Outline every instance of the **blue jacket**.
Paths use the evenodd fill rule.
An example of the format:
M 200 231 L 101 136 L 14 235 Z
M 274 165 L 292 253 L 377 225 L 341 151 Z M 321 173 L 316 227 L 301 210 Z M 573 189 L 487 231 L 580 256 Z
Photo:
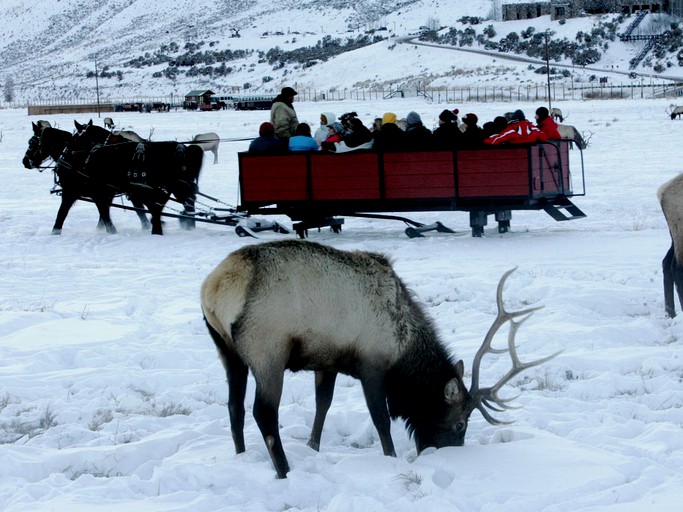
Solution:
M 289 141 L 289 151 L 315 151 L 319 150 L 318 144 L 313 137 L 302 135 L 298 135 L 290 138 Z

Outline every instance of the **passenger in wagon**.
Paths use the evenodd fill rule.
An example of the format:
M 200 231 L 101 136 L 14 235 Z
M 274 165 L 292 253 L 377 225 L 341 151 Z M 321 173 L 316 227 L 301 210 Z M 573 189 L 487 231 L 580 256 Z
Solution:
M 557 124 L 553 118 L 549 115 L 549 111 L 546 107 L 542 106 L 537 109 L 535 114 L 537 126 L 546 136 L 548 140 L 560 140 L 562 138 L 558 130 Z
M 386 112 L 382 118 L 382 124 L 380 128 L 373 136 L 373 149 L 384 152 L 389 151 L 400 151 L 405 150 L 406 138 L 406 133 L 398 127 L 396 114 L 392 112 Z
M 294 135 L 298 123 L 298 119 L 293 105 L 294 97 L 298 94 L 292 87 L 284 87 L 281 92 L 273 101 L 270 113 L 270 121 L 275 128 L 275 135 L 279 138 L 285 140 Z
M 486 122 L 482 127 L 484 134 L 484 138 L 490 137 L 499 133 L 507 128 L 508 120 L 503 116 L 496 116 L 493 121 Z
M 457 112 L 446 109 L 439 114 L 438 121 L 439 126 L 434 130 L 433 135 L 434 148 L 439 149 L 451 149 L 457 147 L 461 144 L 463 134 L 458 125 L 458 118 L 455 112 Z
M 481 146 L 485 137 L 484 134 L 483 129 L 478 126 L 478 118 L 474 113 L 469 113 L 464 116 L 463 121 L 465 129 L 462 135 L 462 146 L 465 148 L 476 148 Z
M 499 144 L 510 143 L 514 144 L 524 143 L 543 142 L 547 140 L 546 135 L 525 118 L 523 111 L 518 109 L 513 114 L 505 129 L 496 135 L 489 137 L 484 140 L 484 144 L 491 144 L 495 145 Z
M 259 137 L 255 138 L 250 144 L 249 149 L 249 153 L 268 154 L 284 152 L 287 147 L 283 142 L 283 141 L 275 137 L 275 129 L 272 123 L 268 122 L 265 122 L 260 125 L 259 132 Z
M 343 125 L 339 122 L 334 122 L 328 125 L 328 135 L 326 139 L 321 143 L 321 149 L 327 149 L 330 144 L 341 142 L 343 137 L 344 131 Z
M 329 151 L 339 153 L 347 152 L 362 149 L 371 149 L 373 146 L 373 136 L 369 129 L 363 125 L 362 121 L 358 117 L 354 117 L 346 122 L 348 127 L 342 141 L 333 143 L 323 142 L 322 148 Z
M 344 138 L 349 135 L 353 132 L 352 120 L 357 118 L 357 112 L 349 112 L 344 114 L 340 117 L 340 121 L 344 129 Z
M 328 126 L 336 121 L 337 119 L 335 114 L 331 112 L 324 112 L 320 114 L 320 124 L 319 128 L 315 131 L 314 137 L 319 146 L 329 135 L 329 131 Z
M 288 145 L 289 151 L 295 152 L 300 151 L 317 151 L 320 149 L 317 142 L 315 140 L 311 135 L 311 131 L 310 126 L 306 123 L 300 123 L 297 127 L 294 136 L 289 139 L 289 143 Z
M 428 150 L 433 149 L 434 145 L 433 132 L 424 126 L 418 113 L 412 111 L 406 116 L 407 127 L 405 132 L 407 149 L 414 150 Z

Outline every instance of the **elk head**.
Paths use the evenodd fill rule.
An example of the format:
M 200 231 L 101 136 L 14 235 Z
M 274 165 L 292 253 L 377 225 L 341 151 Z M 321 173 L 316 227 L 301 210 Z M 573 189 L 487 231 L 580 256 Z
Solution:
M 464 367 L 462 360 L 455 364 L 456 376 L 447 383 L 444 392 L 445 401 L 447 409 L 438 423 L 432 425 L 431 431 L 426 431 L 415 425 L 415 439 L 418 453 L 427 447 L 463 446 L 470 415 L 477 408 L 486 420 L 493 425 L 500 425 L 513 423 L 495 419 L 489 411 L 501 412 L 515 408 L 508 404 L 515 398 L 505 399 L 498 395 L 500 389 L 514 377 L 528 368 L 540 365 L 557 356 L 561 351 L 538 360 L 523 362 L 519 359 L 515 343 L 515 337 L 519 328 L 530 316 L 535 311 L 540 310 L 542 306 L 511 312 L 505 309 L 503 299 L 503 289 L 507 279 L 517 268 L 513 268 L 505 273 L 500 280 L 496 291 L 497 314 L 473 360 L 471 384 L 468 391 L 463 381 Z M 481 363 L 486 354 L 503 354 L 509 353 L 512 364 L 512 368 L 490 387 L 480 387 L 480 369 Z M 510 323 L 506 348 L 498 349 L 491 346 L 496 333 L 508 322 Z

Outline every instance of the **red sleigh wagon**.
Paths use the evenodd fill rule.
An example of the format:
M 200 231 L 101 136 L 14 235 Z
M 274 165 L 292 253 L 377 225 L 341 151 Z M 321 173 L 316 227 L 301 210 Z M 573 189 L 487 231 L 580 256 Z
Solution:
M 585 194 L 583 160 L 581 155 L 580 192 L 575 194 L 569 167 L 569 143 L 565 141 L 512 145 L 440 151 L 376 152 L 369 150 L 344 153 L 293 153 L 274 155 L 239 154 L 240 210 L 252 215 L 285 214 L 295 221 L 294 230 L 303 238 L 310 228 L 330 226 L 335 231 L 340 231 L 344 216 L 391 218 L 402 220 L 412 225 L 405 232 L 411 237 L 432 229 L 451 231 L 440 223 L 425 226 L 409 219 L 391 214 L 426 211 L 469 211 L 473 236 L 481 236 L 489 215 L 494 215 L 501 233 L 508 231 L 512 210 L 543 210 L 559 221 L 585 217 L 584 213 L 570 201 L 572 196 Z

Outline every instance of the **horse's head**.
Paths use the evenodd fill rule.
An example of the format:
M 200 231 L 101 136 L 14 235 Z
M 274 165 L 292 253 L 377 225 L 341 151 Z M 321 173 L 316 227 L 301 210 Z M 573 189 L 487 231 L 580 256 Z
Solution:
M 74 124 L 76 128 L 76 132 L 74 136 L 74 140 L 78 140 L 80 145 L 88 145 L 93 146 L 96 144 L 102 144 L 107 142 L 111 134 L 107 129 L 93 124 L 92 119 L 87 123 L 81 124 L 74 120 Z
M 25 168 L 30 169 L 37 167 L 44 161 L 47 156 L 43 156 L 40 141 L 40 137 L 42 130 L 36 123 L 32 123 L 33 135 L 28 142 L 28 147 L 22 162 Z
M 33 135 L 28 142 L 28 148 L 22 161 L 25 168 L 30 169 L 40 167 L 46 159 L 50 157 L 54 160 L 57 160 L 71 138 L 71 134 L 65 131 L 53 128 L 46 124 L 40 124 L 32 123 Z
M 76 130 L 70 141 L 57 161 L 58 169 L 67 169 L 82 168 L 89 153 L 97 145 L 106 143 L 110 134 L 109 131 L 93 124 L 91 119 L 87 124 L 81 124 L 76 121 L 74 123 Z

